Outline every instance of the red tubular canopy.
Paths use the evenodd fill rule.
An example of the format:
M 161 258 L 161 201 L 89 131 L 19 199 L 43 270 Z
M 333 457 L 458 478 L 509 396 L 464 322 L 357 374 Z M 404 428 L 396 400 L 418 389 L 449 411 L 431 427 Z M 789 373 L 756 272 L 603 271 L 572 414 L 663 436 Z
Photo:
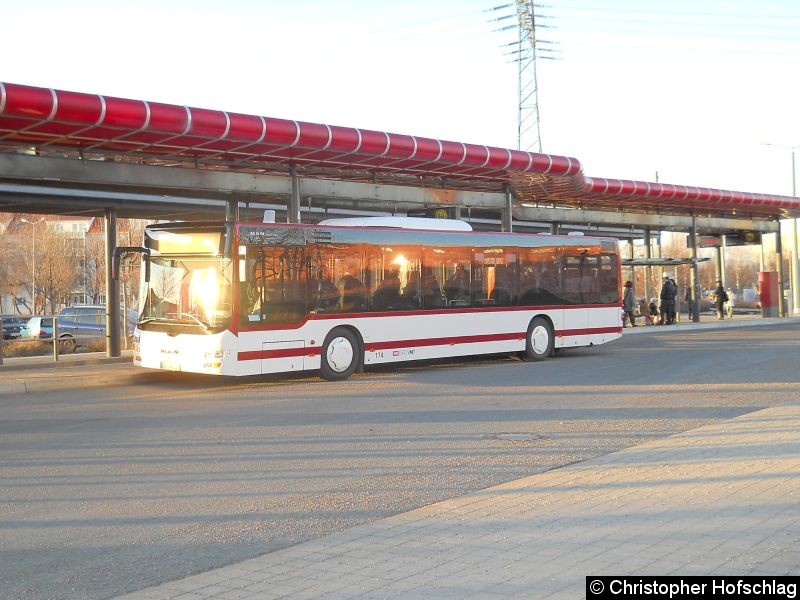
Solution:
M 754 218 L 775 218 L 800 215 L 800 201 L 794 197 L 728 191 L 656 183 L 584 177 L 579 161 L 574 158 L 348 127 L 312 123 L 43 88 L 0 82 L 0 151 L 15 151 L 19 146 L 36 147 L 40 154 L 69 155 L 76 153 L 85 158 L 104 157 L 135 158 L 137 162 L 182 167 L 237 170 L 246 172 L 285 173 L 291 165 L 306 175 L 359 181 L 366 180 L 418 186 L 433 178 L 450 188 L 499 191 L 507 183 L 522 202 L 641 212 L 740 214 Z
M 240 165 L 258 167 L 292 164 L 299 167 L 352 168 L 465 178 L 498 179 L 508 170 L 570 177 L 581 172 L 576 159 L 361 129 L 279 119 L 151 102 L 77 93 L 0 82 L 0 141 L 51 147 L 78 148 L 85 152 L 98 151 L 177 160 L 199 160 L 209 164 Z

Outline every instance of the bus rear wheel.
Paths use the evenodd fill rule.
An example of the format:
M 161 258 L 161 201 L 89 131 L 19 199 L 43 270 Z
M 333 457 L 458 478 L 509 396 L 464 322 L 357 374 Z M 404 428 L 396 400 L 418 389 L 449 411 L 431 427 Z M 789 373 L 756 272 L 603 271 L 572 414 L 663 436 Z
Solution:
M 336 328 L 329 333 L 325 340 L 322 349 L 320 372 L 323 379 L 330 381 L 346 380 L 358 367 L 361 353 L 360 345 L 353 332 L 345 328 Z
M 527 360 L 536 361 L 541 361 L 546 359 L 552 354 L 554 346 L 554 334 L 553 329 L 549 322 L 543 317 L 535 317 L 531 322 L 528 328 L 526 339 L 526 347 L 524 356 Z

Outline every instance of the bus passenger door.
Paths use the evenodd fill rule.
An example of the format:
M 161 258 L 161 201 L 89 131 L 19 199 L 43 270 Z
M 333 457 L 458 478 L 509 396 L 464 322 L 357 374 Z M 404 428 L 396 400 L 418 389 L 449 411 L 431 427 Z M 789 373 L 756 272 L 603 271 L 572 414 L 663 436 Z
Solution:
M 561 266 L 562 272 L 562 295 L 565 301 L 565 307 L 563 311 L 563 327 L 561 331 L 561 343 L 556 345 L 563 347 L 583 346 L 589 343 L 589 318 L 590 313 L 586 305 L 588 288 L 591 284 L 590 268 L 591 259 L 589 255 L 590 248 L 578 246 L 565 248 Z

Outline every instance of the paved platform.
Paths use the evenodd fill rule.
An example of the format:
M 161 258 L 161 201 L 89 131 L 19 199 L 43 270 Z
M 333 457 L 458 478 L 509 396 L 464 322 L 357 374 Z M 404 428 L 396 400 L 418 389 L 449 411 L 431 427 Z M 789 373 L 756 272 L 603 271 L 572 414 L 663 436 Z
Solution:
M 768 409 L 408 512 L 252 559 L 124 596 L 125 600 L 281 598 L 302 599 L 434 598 L 438 599 L 583 598 L 586 575 L 800 575 L 800 406 Z

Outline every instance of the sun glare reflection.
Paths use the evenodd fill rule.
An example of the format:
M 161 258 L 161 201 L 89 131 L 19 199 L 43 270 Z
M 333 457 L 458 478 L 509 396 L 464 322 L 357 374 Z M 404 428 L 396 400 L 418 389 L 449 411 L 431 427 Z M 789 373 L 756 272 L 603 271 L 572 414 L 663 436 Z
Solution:
M 190 304 L 192 312 L 205 316 L 205 320 L 210 322 L 213 321 L 217 313 L 220 292 L 219 289 L 219 277 L 215 266 L 202 269 L 196 269 L 192 273 L 190 284 Z

